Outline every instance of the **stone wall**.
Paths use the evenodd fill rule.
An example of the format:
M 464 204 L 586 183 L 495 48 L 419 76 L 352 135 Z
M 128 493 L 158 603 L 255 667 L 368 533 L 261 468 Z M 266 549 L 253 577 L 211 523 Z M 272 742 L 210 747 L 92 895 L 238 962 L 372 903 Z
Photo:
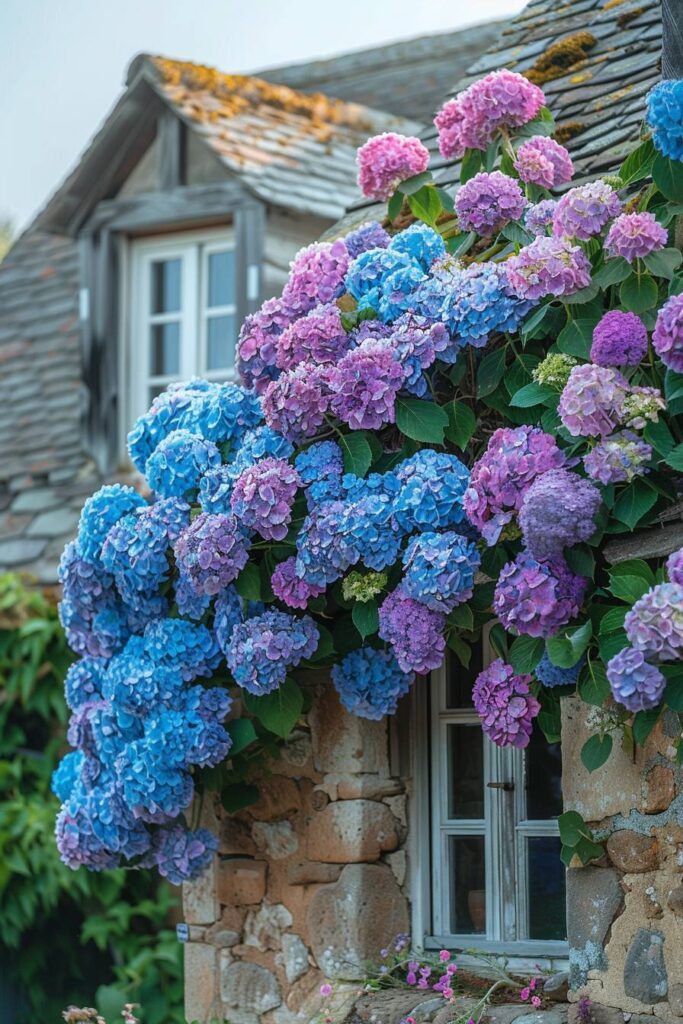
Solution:
M 625 1014 L 646 1015 L 674 1023 L 683 1017 L 683 769 L 675 764 L 674 741 L 681 731 L 676 714 L 664 717 L 634 758 L 616 743 L 607 763 L 590 776 L 581 763 L 580 750 L 591 732 L 586 723 L 587 706 L 575 698 L 563 699 L 563 782 L 565 810 L 576 809 L 592 827 L 597 839 L 606 843 L 605 857 L 586 866 L 570 866 L 567 879 L 571 982 L 574 999 L 587 994 L 598 1006 L 598 1024 L 622 1023 Z
M 356 980 L 363 977 L 363 962 L 377 959 L 379 950 L 398 933 L 409 931 L 406 879 L 406 786 L 390 772 L 387 722 L 368 722 L 345 713 L 329 684 L 315 694 L 307 728 L 299 730 L 286 745 L 271 774 L 262 780 L 260 801 L 235 816 L 227 816 L 216 803 L 202 810 L 202 823 L 220 834 L 220 849 L 211 867 L 196 881 L 183 887 L 183 904 L 188 940 L 185 945 L 186 1020 L 202 1022 L 227 1019 L 234 1024 L 287 1024 L 310 1020 L 320 1008 L 319 986 L 325 978 Z

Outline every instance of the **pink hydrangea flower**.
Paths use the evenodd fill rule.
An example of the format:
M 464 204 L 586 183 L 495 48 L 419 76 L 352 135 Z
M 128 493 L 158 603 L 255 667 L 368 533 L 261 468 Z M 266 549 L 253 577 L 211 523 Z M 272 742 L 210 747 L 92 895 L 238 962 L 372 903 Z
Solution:
M 458 216 L 460 225 L 463 230 L 474 231 L 482 236 L 499 230 L 512 220 L 518 220 L 524 212 L 526 201 L 517 182 L 498 170 L 491 173 L 481 172 L 474 176 L 459 189 L 455 197 L 455 210 Z
M 373 137 L 357 150 L 358 183 L 365 197 L 387 202 L 400 182 L 425 171 L 429 163 L 429 151 L 418 138 L 388 132 Z
M 318 305 L 333 302 L 343 291 L 345 278 L 350 262 L 349 255 L 343 240 L 338 239 L 333 242 L 315 242 L 299 251 L 291 265 L 289 278 L 283 290 L 282 299 L 283 306 L 291 313 L 290 320 L 303 315 Z
M 683 292 L 670 298 L 660 310 L 657 319 L 652 338 L 653 347 L 664 365 L 675 372 L 683 373 Z
M 344 355 L 350 345 L 349 336 L 342 326 L 340 310 L 333 302 L 315 308 L 289 325 L 278 339 L 276 361 L 279 368 L 290 369 L 302 362 L 307 361 L 315 363 L 335 363 Z
M 591 265 L 585 253 L 577 246 L 572 245 L 567 239 L 539 236 L 504 264 L 511 289 L 522 299 L 537 300 L 549 295 L 561 296 L 571 294 L 589 285 L 591 278 Z
M 237 363 L 240 376 L 247 387 L 254 387 L 259 394 L 263 393 L 271 380 L 280 375 L 277 365 L 277 351 L 280 336 L 292 320 L 292 313 L 286 309 L 281 299 L 272 298 L 265 301 L 259 310 L 245 318 L 238 339 L 238 358 Z
M 329 409 L 330 395 L 328 384 L 328 370 L 324 367 L 309 363 L 300 363 L 292 370 L 284 371 L 277 379 L 268 385 L 263 398 L 263 410 L 266 423 L 291 441 L 299 441 L 306 437 L 314 436 L 325 419 L 325 415 Z
M 584 596 L 587 580 L 571 572 L 565 563 L 559 560 L 551 562 L 535 559 L 523 552 L 512 562 L 506 564 L 501 571 L 494 594 L 493 609 L 500 621 L 507 630 L 514 629 L 520 634 L 536 637 L 551 637 L 577 615 Z
M 439 150 L 444 158 L 461 157 L 467 148 L 485 150 L 494 137 L 497 130 L 503 127 L 518 127 L 534 119 L 538 114 L 545 101 L 542 90 L 518 73 L 503 69 L 488 74 L 446 103 L 436 116 L 434 122 L 439 134 Z
M 544 136 L 534 136 L 519 147 L 514 166 L 523 181 L 541 186 L 549 189 L 570 181 L 574 172 L 572 161 L 566 148 L 552 139 Z
M 302 579 L 296 574 L 296 557 L 292 556 L 283 562 L 277 565 L 271 577 L 271 584 L 274 594 L 289 607 L 293 608 L 306 609 L 309 598 L 322 595 L 325 591 L 325 587 L 317 586 Z
M 405 379 L 405 371 L 393 349 L 384 343 L 384 339 L 368 338 L 355 349 L 346 354 L 329 374 L 328 380 L 332 395 L 331 406 L 334 415 L 354 429 L 377 429 L 385 424 L 395 422 L 395 403 L 396 397 Z
M 533 720 L 539 712 L 541 705 L 529 691 L 529 685 L 532 680 L 532 675 L 518 675 L 510 665 L 498 658 L 478 675 L 473 688 L 472 695 L 474 706 L 481 720 L 483 730 L 490 740 L 499 746 L 526 747 L 530 741 Z
M 562 196 L 555 211 L 553 223 L 553 231 L 556 236 L 586 240 L 600 233 L 610 220 L 619 215 L 622 208 L 622 203 L 615 191 L 605 181 L 597 180 L 571 189 Z
M 631 263 L 665 247 L 668 239 L 668 233 L 649 212 L 621 214 L 611 225 L 605 241 L 605 249 L 609 256 L 623 258 Z
M 617 370 L 592 364 L 583 364 L 573 368 L 560 398 L 558 411 L 563 424 L 572 436 L 605 436 L 613 433 L 622 420 L 624 402 L 629 390 L 627 381 Z

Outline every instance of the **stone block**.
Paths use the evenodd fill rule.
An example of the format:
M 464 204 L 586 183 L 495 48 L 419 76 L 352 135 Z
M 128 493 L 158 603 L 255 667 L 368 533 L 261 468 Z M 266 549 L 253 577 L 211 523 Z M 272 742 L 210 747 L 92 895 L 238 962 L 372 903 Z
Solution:
M 683 1017 L 683 983 L 678 982 L 673 984 L 669 988 L 668 996 L 669 1008 L 673 1014 L 678 1017 Z
M 613 833 L 607 841 L 607 852 L 612 862 L 617 869 L 625 873 L 640 873 L 654 870 L 658 865 L 658 852 L 656 839 L 628 829 L 622 829 Z
M 272 775 L 260 785 L 260 799 L 249 807 L 249 814 L 258 821 L 273 821 L 289 817 L 301 807 L 301 797 L 299 788 L 294 780 L 285 776 Z
M 242 961 L 234 961 L 221 964 L 220 981 L 220 996 L 228 1011 L 225 1015 L 231 1022 L 237 1020 L 236 1012 L 260 1015 L 279 1006 L 282 1000 L 279 986 L 275 975 L 268 969 L 258 964 Z
M 683 917 L 683 885 L 680 885 L 669 892 L 667 899 L 667 907 L 678 917 Z
M 543 984 L 543 997 L 555 1002 L 566 1002 L 569 989 L 569 976 L 568 972 L 558 972 L 547 978 Z
M 347 863 L 370 862 L 378 860 L 382 853 L 396 849 L 399 844 L 399 823 L 385 804 L 370 800 L 347 800 L 331 803 L 314 817 L 308 836 L 308 859 L 329 863 Z
M 60 498 L 56 490 L 49 487 L 37 487 L 20 492 L 14 500 L 11 507 L 13 512 L 43 512 L 53 507 L 59 502 Z
M 282 955 L 287 981 L 291 984 L 298 980 L 309 968 L 308 955 L 308 949 L 300 936 L 295 933 L 287 933 L 282 936 Z
M 668 980 L 663 951 L 664 937 L 661 932 L 641 928 L 637 932 L 629 948 L 624 965 L 624 991 L 626 995 L 645 1004 L 651 1004 L 663 1001 L 667 997 L 668 987 Z
M 286 820 L 275 822 L 255 822 L 252 828 L 252 835 L 259 851 L 263 853 L 269 858 L 275 860 L 285 859 L 299 851 L 299 840 L 290 822 Z
M 257 848 L 253 838 L 248 824 L 235 816 L 224 816 L 220 819 L 219 850 L 220 854 L 253 856 L 257 852 Z
M 623 895 L 617 875 L 612 869 L 597 867 L 572 868 L 567 871 L 567 931 L 569 944 L 574 949 L 583 949 L 589 941 L 602 946 L 612 922 L 622 903 Z
M 283 931 L 292 925 L 293 919 L 289 910 L 282 903 L 270 903 L 264 900 L 257 910 L 252 910 L 247 915 L 244 927 L 244 944 L 255 947 L 262 951 L 280 949 Z
M 660 813 L 668 809 L 675 796 L 675 783 L 672 769 L 663 765 L 657 765 L 650 769 L 646 776 L 646 794 L 644 802 L 644 811 L 648 814 Z
M 352 715 L 344 710 L 333 687 L 328 685 L 317 688 L 309 718 L 313 748 L 314 763 L 317 770 L 324 773 L 389 775 L 387 729 L 385 721 L 374 722 Z
M 223 928 L 219 928 L 208 933 L 210 939 L 217 948 L 232 948 L 240 942 L 240 934 L 232 930 Z
M 288 884 L 293 885 L 321 884 L 334 882 L 338 879 L 342 869 L 342 864 L 319 863 L 310 861 L 288 863 L 286 870 L 286 877 Z
M 326 776 L 325 781 L 335 781 L 338 799 L 342 800 L 355 799 L 373 799 L 377 800 L 387 797 L 399 795 L 405 789 L 402 780 L 374 774 L 348 775 Z
M 402 888 L 405 883 L 407 871 L 407 856 L 405 850 L 398 850 L 388 854 L 384 858 L 391 868 L 397 882 Z
M 214 946 L 189 942 L 184 944 L 184 994 L 185 1016 L 187 1021 L 197 1021 L 201 1024 L 208 1024 L 214 1015 L 216 999 L 215 984 L 216 958 Z
M 540 1011 L 533 1013 L 528 1013 L 515 1018 L 515 1024 L 567 1024 L 568 1018 L 568 1007 L 565 1005 L 557 1005 L 551 1009 Z
M 216 857 L 193 881 L 183 883 L 182 890 L 183 913 L 186 923 L 191 924 L 205 925 L 212 924 L 219 918 L 219 908 L 216 890 Z
M 217 892 L 219 903 L 231 906 L 241 906 L 261 903 L 266 891 L 267 862 L 244 858 L 232 858 L 219 861 L 217 876 Z
M 381 864 L 350 864 L 344 867 L 339 879 L 335 884 L 321 887 L 313 895 L 307 911 L 307 931 L 310 936 L 316 961 L 325 975 L 332 978 L 360 979 L 365 976 L 364 963 L 376 957 L 377 951 L 387 945 L 397 934 L 410 931 L 407 904 L 389 867 Z
M 58 537 L 69 535 L 74 532 L 79 518 L 78 513 L 67 508 L 56 508 L 37 515 L 32 521 L 27 531 L 27 536 L 44 537 Z
M 0 541 L 0 566 L 12 567 L 25 565 L 40 557 L 47 543 L 45 539 L 17 537 Z

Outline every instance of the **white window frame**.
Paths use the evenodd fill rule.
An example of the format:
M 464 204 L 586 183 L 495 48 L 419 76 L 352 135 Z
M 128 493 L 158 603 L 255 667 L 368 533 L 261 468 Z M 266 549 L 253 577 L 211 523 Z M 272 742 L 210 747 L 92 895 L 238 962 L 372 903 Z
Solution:
M 149 392 L 153 386 L 164 387 L 177 380 L 185 380 L 197 375 L 214 380 L 234 380 L 237 376 L 236 367 L 211 371 L 206 369 L 208 342 L 208 321 L 211 316 L 226 315 L 238 316 L 238 290 L 237 261 L 235 265 L 235 300 L 231 305 L 208 307 L 206 287 L 209 254 L 229 249 L 236 252 L 235 232 L 231 225 L 194 232 L 184 232 L 130 240 L 128 248 L 129 288 L 127 294 L 130 300 L 126 324 L 129 408 L 126 412 L 126 420 L 130 423 L 150 407 Z M 152 262 L 175 259 L 181 260 L 181 291 L 180 314 L 152 314 L 150 308 L 149 272 Z M 155 376 L 150 373 L 150 324 L 178 319 L 181 324 L 179 371 L 177 375 Z
M 430 746 L 431 768 L 429 785 L 416 786 L 424 795 L 427 790 L 429 814 L 422 814 L 422 828 L 431 828 L 430 861 L 431 886 L 421 884 L 422 898 L 431 900 L 431 915 L 422 907 L 419 914 L 425 934 L 424 948 L 474 949 L 513 957 L 518 968 L 533 971 L 536 964 L 551 967 L 565 964 L 569 949 L 567 941 L 528 939 L 528 879 L 527 838 L 560 835 L 556 819 L 536 821 L 525 819 L 524 752 L 513 748 L 499 748 L 484 737 L 484 820 L 448 819 L 448 767 L 447 730 L 449 723 L 481 728 L 474 708 L 447 709 L 448 668 L 446 663 L 437 671 L 432 673 L 430 685 L 430 709 L 427 741 L 421 745 L 424 754 Z M 485 841 L 486 932 L 482 934 L 451 934 L 450 929 L 450 885 L 447 843 L 450 835 L 484 835 Z M 501 783 L 514 782 L 514 792 L 487 786 L 489 782 Z M 484 664 L 488 664 L 495 656 L 485 641 Z

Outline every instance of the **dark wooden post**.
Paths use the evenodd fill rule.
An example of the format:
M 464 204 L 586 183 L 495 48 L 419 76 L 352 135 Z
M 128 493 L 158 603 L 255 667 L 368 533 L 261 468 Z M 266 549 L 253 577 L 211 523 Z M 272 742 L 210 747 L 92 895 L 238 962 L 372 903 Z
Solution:
M 683 5 L 680 0 L 662 0 L 662 79 L 678 79 L 683 78 Z

